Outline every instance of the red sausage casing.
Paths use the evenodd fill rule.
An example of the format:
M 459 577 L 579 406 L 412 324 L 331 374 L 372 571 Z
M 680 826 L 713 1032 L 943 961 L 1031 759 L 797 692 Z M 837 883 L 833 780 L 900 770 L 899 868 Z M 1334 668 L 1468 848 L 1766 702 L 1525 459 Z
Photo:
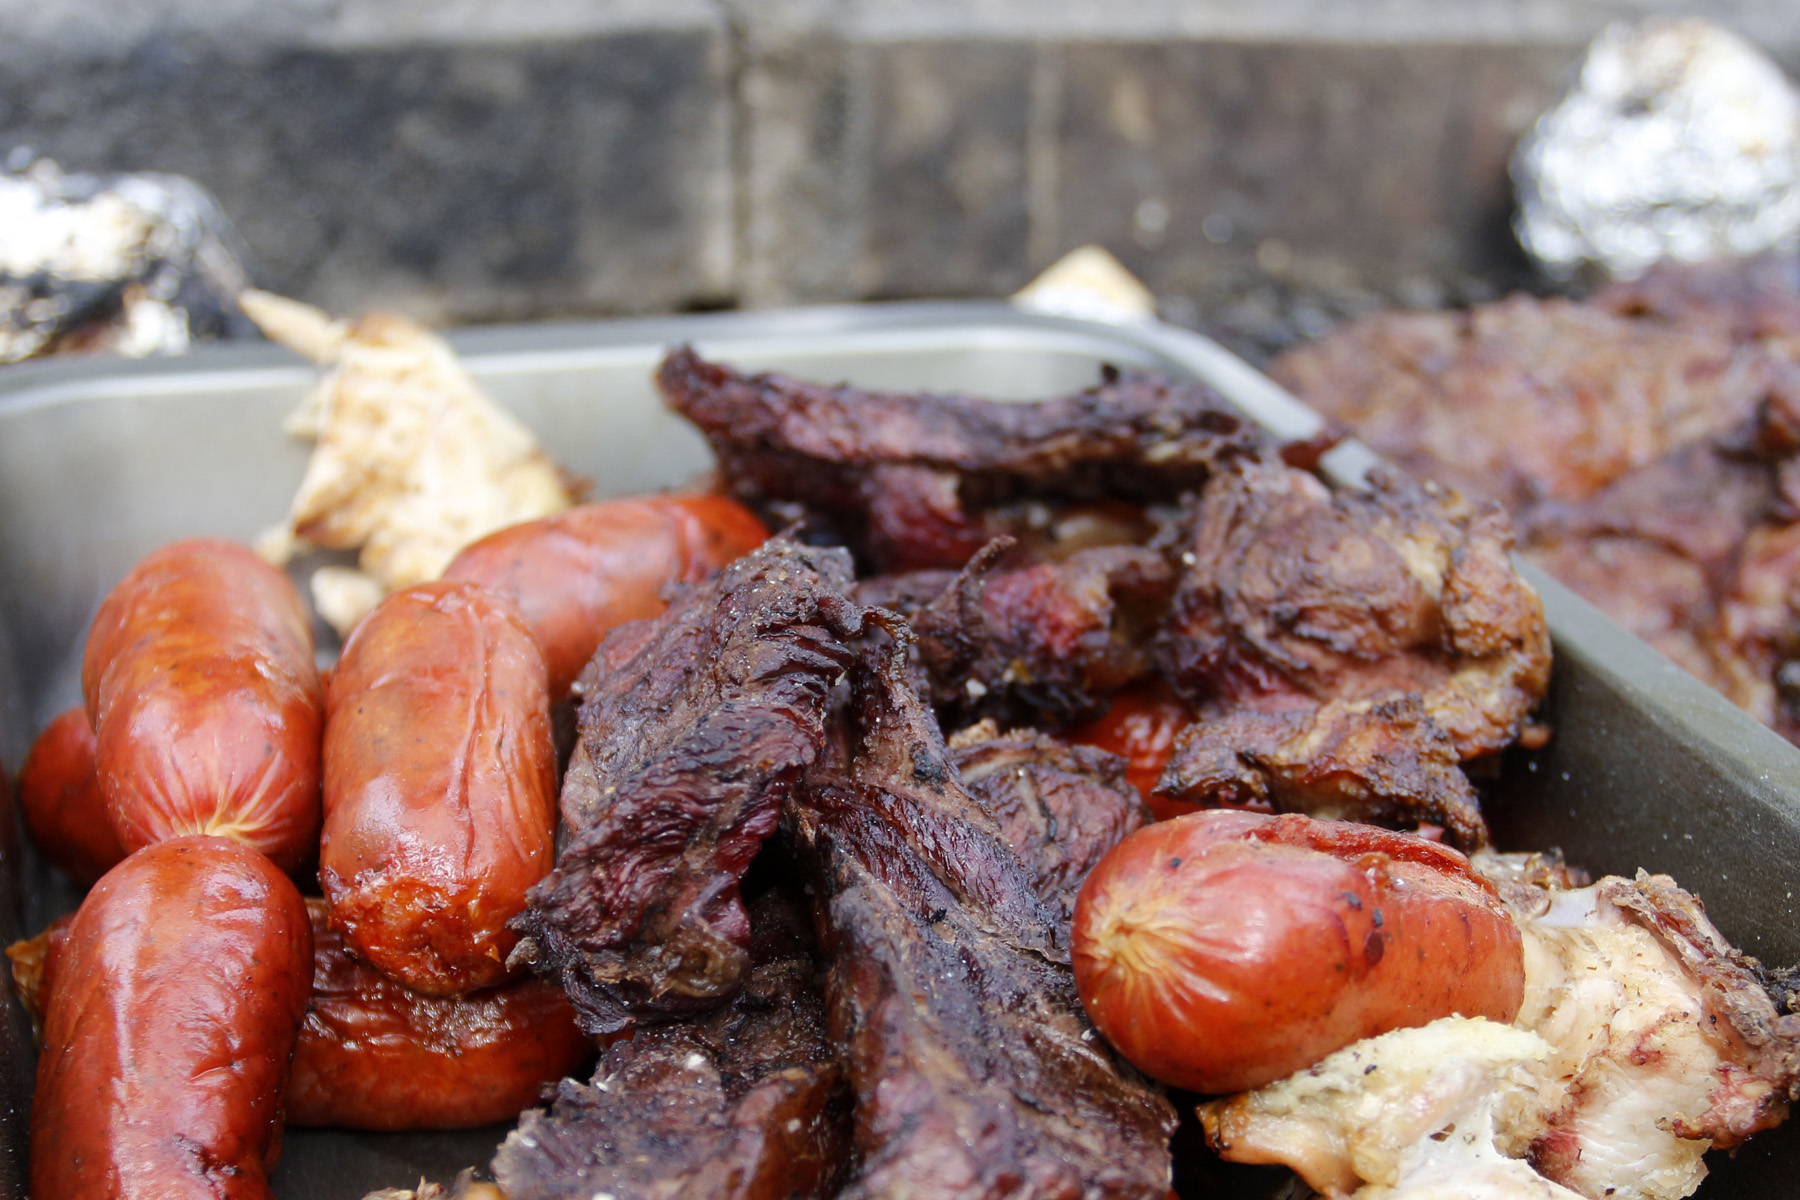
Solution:
M 541 1086 L 576 1071 L 594 1052 L 594 1045 L 576 1027 L 573 1010 L 559 986 L 530 977 L 458 997 L 427 997 L 395 983 L 345 954 L 340 936 L 329 926 L 324 902 L 308 900 L 313 919 L 314 955 L 312 996 L 295 1051 L 287 1104 L 288 1125 L 378 1130 L 459 1129 L 509 1120 L 540 1100 Z
M 91 884 L 126 855 L 110 822 L 96 772 L 94 734 L 85 708 L 76 707 L 63 712 L 53 719 L 33 744 L 19 776 L 19 800 L 26 827 L 46 857 L 80 884 Z
M 1095 1024 L 1132 1063 L 1162 1081 L 1202 1093 L 1236 1092 L 1285 1077 L 1354 1041 L 1454 1014 L 1510 1022 L 1524 994 L 1520 932 L 1489 884 L 1474 875 L 1460 852 L 1420 837 L 1347 822 L 1219 810 L 1159 822 L 1129 835 L 1094 868 L 1078 897 L 1073 930 L 1073 960 L 1078 991 Z
M 186 833 L 236 838 L 291 871 L 311 856 L 318 835 L 322 695 L 305 608 L 289 580 L 241 545 L 217 539 L 194 539 L 170 545 L 144 558 L 109 595 L 91 625 L 81 674 L 88 713 L 96 733 L 96 767 L 110 822 L 127 852 Z
M 320 879 L 336 926 L 358 958 L 427 995 L 449 995 L 494 985 L 509 976 L 503 963 L 517 938 L 504 925 L 525 907 L 525 892 L 552 867 L 556 787 L 543 654 L 510 600 L 465 582 L 435 582 L 393 593 L 364 618 L 347 642 L 330 681 L 324 757 L 325 822 L 320 851 Z
M 658 615 L 664 610 L 663 590 L 672 583 L 697 583 L 766 540 L 768 531 L 751 512 L 733 499 L 708 493 L 613 500 L 578 506 L 550 517 L 500 530 L 463 549 L 442 576 L 482 584 L 514 600 L 545 653 L 553 699 L 565 695 L 608 631 L 626 621 Z
M 60 1200 L 267 1198 L 267 1172 L 279 1156 L 281 1101 L 290 1057 L 307 1000 L 310 971 L 310 936 L 304 903 L 291 881 L 262 855 L 224 838 L 181 837 L 138 851 L 104 876 L 87 896 L 66 935 L 48 995 L 31 1124 L 31 1193 Z

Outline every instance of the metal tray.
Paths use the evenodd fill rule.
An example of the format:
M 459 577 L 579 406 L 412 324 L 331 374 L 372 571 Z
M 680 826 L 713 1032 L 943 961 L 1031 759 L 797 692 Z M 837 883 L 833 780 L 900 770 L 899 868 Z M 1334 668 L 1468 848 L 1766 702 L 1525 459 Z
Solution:
M 141 554 L 177 537 L 204 533 L 246 539 L 280 518 L 300 477 L 308 450 L 280 434 L 280 421 L 314 382 L 316 369 L 271 346 L 211 350 L 182 360 L 45 362 L 0 371 L 0 760 L 17 767 L 36 729 L 77 699 L 81 640 L 103 594 Z M 470 371 L 602 497 L 671 486 L 708 467 L 703 440 L 657 401 L 649 375 L 667 346 L 686 341 L 742 366 L 878 387 L 956 390 L 1020 399 L 1062 393 L 1092 384 L 1101 363 L 1149 367 L 1206 380 L 1281 437 L 1310 437 L 1320 420 L 1258 373 L 1205 339 L 1163 326 L 1106 326 L 1020 313 L 1003 305 L 938 302 L 466 331 L 452 338 Z M 1710 913 L 1733 943 L 1776 964 L 1800 961 L 1794 885 L 1800 856 L 1800 753 L 1541 574 L 1531 573 L 1546 603 L 1558 655 L 1547 713 L 1556 735 L 1543 752 L 1511 755 L 1501 778 L 1487 786 L 1490 817 L 1503 848 L 1559 847 L 1594 872 L 1665 871 L 1707 900 Z M 371 1188 L 447 1179 L 463 1166 L 486 1163 L 504 1128 L 452 1134 L 386 1135 L 289 1131 L 274 1187 L 287 1200 L 354 1200 Z M 71 906 L 76 896 L 21 844 L 14 815 L 0 821 L 0 935 L 10 940 Z M 0 1030 L 0 1198 L 20 1198 L 32 1059 L 24 1018 L 14 1003 Z M 1750 1142 L 1733 1160 L 1717 1154 L 1703 1196 L 1777 1197 L 1800 1175 L 1800 1120 Z M 1351 483 L 1373 459 L 1354 443 L 1327 456 L 1328 472 Z

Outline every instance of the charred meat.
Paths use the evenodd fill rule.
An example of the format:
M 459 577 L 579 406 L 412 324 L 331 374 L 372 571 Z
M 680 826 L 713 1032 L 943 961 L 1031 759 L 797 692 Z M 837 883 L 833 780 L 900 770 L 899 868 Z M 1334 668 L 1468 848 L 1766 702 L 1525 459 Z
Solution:
M 532 890 L 529 909 L 515 921 L 524 938 L 514 954 L 564 985 L 588 1033 L 617 1033 L 642 1016 L 661 1018 L 716 1008 L 736 991 L 748 968 L 750 928 L 739 895 L 739 881 L 778 820 L 782 801 L 826 743 L 826 700 L 852 657 L 843 640 L 860 632 L 863 611 L 848 598 L 850 563 L 844 551 L 817 551 L 776 538 L 677 599 L 663 616 L 615 630 L 586 672 L 577 746 L 566 777 L 561 802 L 565 836 L 555 870 Z
M 983 721 L 958 733 L 948 741 L 949 757 L 971 795 L 998 820 L 1003 840 L 1021 860 L 1040 899 L 1067 921 L 1072 917 L 1077 890 L 1098 861 L 1125 836 L 1150 819 L 1139 791 L 1126 780 L 1126 760 L 1091 746 L 1069 744 L 1029 728 L 1001 732 L 992 721 Z
M 703 1017 L 641 1030 L 609 1048 L 590 1081 L 562 1080 L 550 1109 L 528 1112 L 495 1155 L 493 1171 L 509 1200 L 588 1200 L 598 1194 L 666 1200 L 806 1200 L 833 1195 L 849 1161 L 849 1094 L 837 1056 L 825 1037 L 824 1011 L 804 896 L 783 890 L 769 893 L 751 904 L 755 964 L 731 1004 Z
M 1506 502 L 1520 529 L 1520 549 L 1612 617 L 1788 738 L 1800 742 L 1800 612 L 1789 599 L 1800 576 L 1800 532 L 1800 440 L 1792 414 L 1800 410 L 1800 284 L 1791 261 L 1662 266 L 1639 280 L 1607 286 L 1585 303 L 1517 297 L 1464 314 L 1384 314 L 1352 323 L 1276 362 L 1270 370 L 1311 405 L 1353 429 L 1377 450 L 1415 474 Z
M 1159 1093 L 1112 1057 L 1087 1020 L 1075 993 L 1063 923 L 1036 895 L 1027 868 L 1007 846 L 997 823 L 963 786 L 929 711 L 910 688 L 899 647 L 877 647 L 853 678 L 848 759 L 815 768 L 792 805 L 795 831 L 813 861 L 824 951 L 831 964 L 826 984 L 828 1028 L 843 1052 L 856 1099 L 855 1142 L 860 1160 L 846 1197 L 1164 1197 L 1168 1187 L 1173 1112 Z
M 1313 476 L 1272 461 L 1242 462 L 1214 477 L 1198 500 L 1179 556 L 1185 570 L 1154 651 L 1163 673 L 1200 712 L 1184 735 L 1158 791 L 1184 804 L 1267 807 L 1385 823 L 1425 820 L 1449 826 L 1465 846 L 1484 841 L 1472 791 L 1457 765 L 1514 741 L 1548 684 L 1550 646 L 1540 602 L 1510 565 L 1510 527 L 1503 512 L 1383 474 L 1368 492 L 1329 494 Z
M 816 385 L 773 374 L 746 376 L 682 348 L 664 360 L 656 380 L 666 400 L 708 436 L 730 489 L 754 506 L 783 501 L 795 503 L 817 526 L 840 533 L 878 572 L 960 567 L 982 544 L 1031 524 L 1027 501 L 1041 497 L 1063 505 L 1102 498 L 1168 502 L 1203 483 L 1220 461 L 1268 444 L 1265 436 L 1203 386 L 1141 371 L 1108 370 L 1100 385 L 1075 395 L 1036 403 L 1014 403 L 957 396 L 891 394 Z
M 1086 548 L 1058 561 L 990 569 L 1002 541 L 982 550 L 961 572 L 929 571 L 870 579 L 859 586 L 858 599 L 892 608 L 906 616 L 917 637 L 917 653 L 933 703 L 960 721 L 990 715 L 1007 722 L 1080 720 L 1103 712 L 1112 693 L 1150 674 L 1147 644 L 1175 586 L 1174 573 L 1162 555 L 1139 545 Z

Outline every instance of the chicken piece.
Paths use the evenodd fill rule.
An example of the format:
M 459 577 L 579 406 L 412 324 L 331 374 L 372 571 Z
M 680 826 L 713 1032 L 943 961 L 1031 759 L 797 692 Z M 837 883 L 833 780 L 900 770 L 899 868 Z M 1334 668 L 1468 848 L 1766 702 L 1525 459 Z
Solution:
M 337 568 L 314 588 L 319 610 L 344 634 L 385 592 L 437 578 L 461 547 L 495 530 L 560 511 L 573 500 L 563 476 L 526 428 L 484 395 L 443 340 L 406 317 L 375 313 L 351 323 L 332 321 L 317 309 L 249 290 L 239 298 L 244 309 L 271 338 L 331 369 L 283 426 L 290 435 L 317 441 L 285 524 L 263 534 L 258 551 L 279 566 L 307 547 L 360 550 L 359 567 L 374 587 Z
M 1781 1121 L 1800 1086 L 1800 1016 L 1779 1014 L 1758 964 L 1730 947 L 1707 920 L 1698 901 L 1665 876 L 1607 877 L 1588 887 L 1553 857 L 1483 852 L 1471 861 L 1496 887 L 1521 927 L 1526 975 L 1524 1000 L 1512 1029 L 1456 1017 L 1354 1044 L 1312 1068 L 1254 1092 L 1210 1103 L 1200 1110 L 1211 1142 L 1232 1161 L 1287 1163 L 1329 1196 L 1365 1200 L 1479 1195 L 1475 1184 L 1496 1169 L 1515 1175 L 1516 1188 L 1493 1195 L 1672 1200 L 1692 1194 L 1707 1173 L 1702 1157 L 1709 1148 L 1728 1148 Z M 1533 1180 L 1501 1159 L 1527 1160 L 1543 1178 Z
M 1541 1034 L 1554 1047 L 1542 1073 L 1564 1083 L 1564 1097 L 1531 1149 L 1532 1160 L 1545 1175 L 1585 1195 L 1623 1200 L 1670 1200 L 1691 1194 L 1707 1173 L 1702 1157 L 1709 1147 L 1729 1148 L 1784 1119 L 1800 1078 L 1800 1017 L 1780 1015 L 1759 977 L 1756 963 L 1729 946 L 1708 921 L 1697 899 L 1667 877 L 1640 873 L 1634 881 L 1614 876 L 1575 890 L 1541 889 L 1534 905 L 1514 909 L 1524 935 L 1527 991 L 1516 1024 Z
M 1483 841 L 1473 793 L 1457 764 L 1498 750 L 1518 737 L 1548 685 L 1550 645 L 1540 601 L 1510 565 L 1511 526 L 1501 511 L 1380 473 L 1369 492 L 1330 493 L 1311 475 L 1267 460 L 1235 464 L 1211 481 L 1194 508 L 1180 558 L 1186 568 L 1152 652 L 1163 674 L 1199 712 L 1180 742 L 1157 792 L 1178 802 L 1202 806 L 1250 804 L 1387 823 L 1427 820 L 1448 824 L 1466 847 Z
M 1579 1194 L 1538 1175 L 1521 1157 L 1544 1123 L 1545 1102 L 1538 1065 L 1552 1053 L 1550 1045 L 1534 1033 L 1483 1019 L 1452 1016 L 1354 1043 L 1311 1068 L 1254 1091 L 1202 1105 L 1198 1111 L 1211 1146 L 1230 1161 L 1289 1165 L 1313 1188 L 1334 1200 L 1353 1195 L 1359 1200 L 1571 1200 Z

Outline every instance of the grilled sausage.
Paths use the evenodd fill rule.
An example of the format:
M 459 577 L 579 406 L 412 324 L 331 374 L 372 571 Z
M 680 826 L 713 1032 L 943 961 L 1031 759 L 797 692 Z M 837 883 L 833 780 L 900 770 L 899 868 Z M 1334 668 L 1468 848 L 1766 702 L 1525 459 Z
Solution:
M 728 496 L 692 494 L 614 500 L 578 506 L 550 517 L 500 530 L 462 550 L 442 577 L 479 583 L 510 597 L 518 606 L 545 653 L 553 699 L 565 695 L 608 631 L 629 620 L 654 616 L 665 609 L 664 590 L 673 583 L 696 583 L 766 540 L 768 531 L 750 511 Z
M 403 987 L 347 955 L 323 899 L 306 899 L 314 951 L 311 998 L 296 1041 L 286 1096 L 286 1124 L 290 1127 L 329 1127 L 370 1130 L 459 1129 L 509 1120 L 539 1099 L 542 1085 L 575 1072 L 594 1052 L 594 1044 L 577 1028 L 572 1007 L 558 986 L 530 977 L 461 997 L 431 998 Z M 67 914 L 37 935 L 6 947 L 16 993 L 41 1036 L 43 1005 L 53 987 L 74 914 Z
M 84 707 L 66 710 L 53 719 L 33 744 L 19 776 L 18 796 L 25 824 L 41 851 L 58 867 L 81 885 L 91 884 L 126 855 L 110 823 L 96 773 L 94 734 Z
M 1126 838 L 1091 873 L 1078 899 L 1072 934 L 1077 991 L 1098 1028 L 1134 1064 L 1162 1081 L 1202 1093 L 1235 1092 L 1285 1077 L 1356 1040 L 1454 1014 L 1510 1022 L 1522 1001 L 1523 969 L 1520 932 L 1489 884 L 1474 875 L 1462 854 L 1424 838 L 1345 822 L 1220 810 L 1189 815 L 1145 827 Z
M 595 1050 L 577 1027 L 572 1008 L 558 986 L 531 977 L 459 997 L 431 998 L 402 987 L 345 954 L 341 937 L 330 927 L 324 901 L 308 900 L 314 938 L 313 995 L 300 1032 L 288 1094 L 288 1125 L 380 1130 L 459 1129 L 509 1120 L 540 1099 L 541 1086 L 574 1072 Z
M 239 544 L 204 538 L 175 543 L 147 556 L 112 590 L 93 622 L 84 653 L 82 676 L 88 714 L 96 734 L 96 769 L 110 822 L 126 851 L 190 833 L 236 838 L 291 872 L 312 856 L 318 834 L 322 695 L 305 608 L 289 580 Z
M 320 879 L 334 923 L 358 958 L 414 989 L 432 995 L 450 995 L 496 985 L 509 975 L 503 963 L 517 939 L 504 925 L 525 906 L 525 891 L 552 867 L 555 781 L 543 654 L 510 600 L 472 583 L 440 581 L 394 592 L 366 617 L 347 642 L 330 681 L 324 756 L 325 823 L 320 852 Z
M 308 990 L 311 940 L 304 903 L 291 881 L 264 856 L 227 839 L 193 836 L 169 840 L 134 853 L 96 883 L 67 931 L 47 998 L 31 1130 L 31 1193 L 60 1200 L 264 1198 L 270 1195 L 266 1174 L 279 1156 L 282 1093 Z

